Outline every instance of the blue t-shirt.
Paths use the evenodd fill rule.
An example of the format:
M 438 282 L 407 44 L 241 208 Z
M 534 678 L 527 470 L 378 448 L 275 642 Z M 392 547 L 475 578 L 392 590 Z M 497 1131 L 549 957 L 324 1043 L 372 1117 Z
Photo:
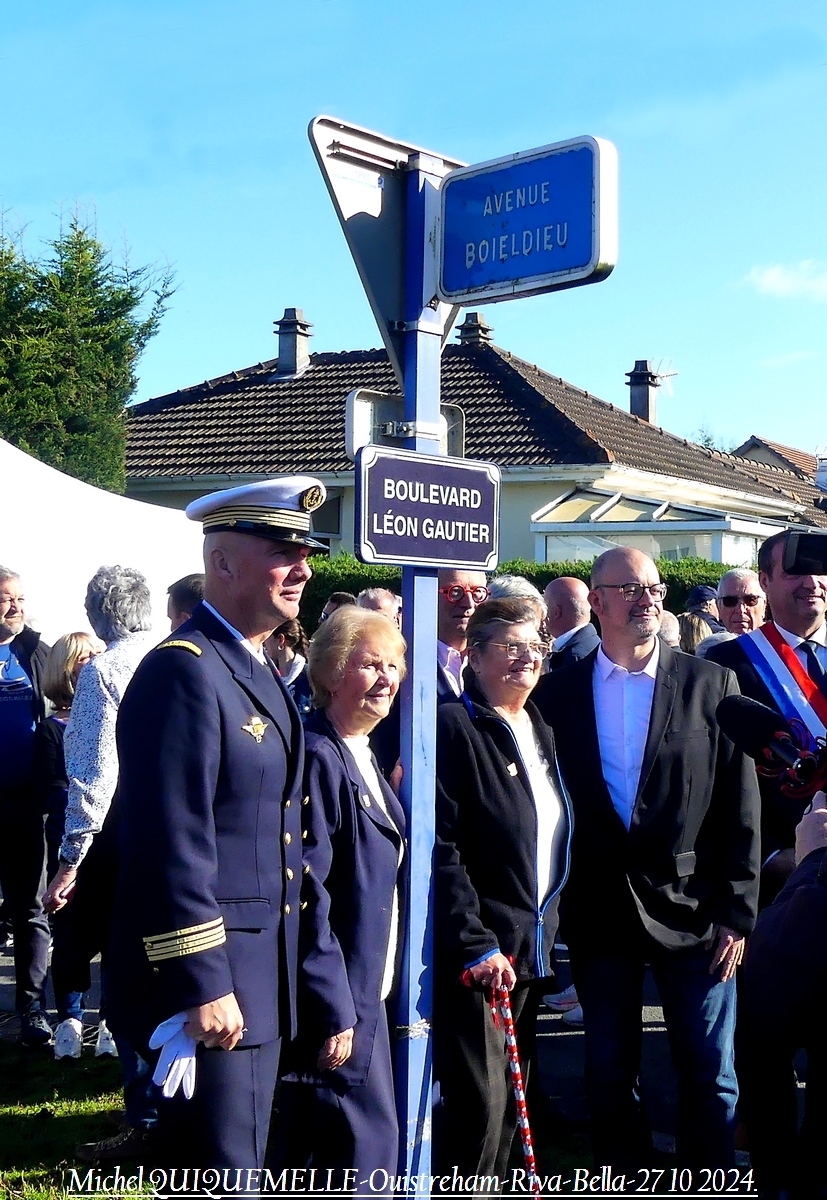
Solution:
M 26 783 L 29 777 L 33 737 L 35 728 L 36 699 L 32 681 L 21 664 L 9 643 L 0 647 L 0 790 L 17 787 Z

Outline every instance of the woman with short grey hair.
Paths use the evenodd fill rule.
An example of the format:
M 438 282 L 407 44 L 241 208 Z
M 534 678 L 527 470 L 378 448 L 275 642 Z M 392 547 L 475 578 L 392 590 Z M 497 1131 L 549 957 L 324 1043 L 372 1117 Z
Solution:
M 134 568 L 118 565 L 100 567 L 88 584 L 85 606 L 92 629 L 106 644 L 106 650 L 90 661 L 79 676 L 64 743 L 68 791 L 64 831 L 60 847 L 58 869 L 44 896 L 44 908 L 57 914 L 74 898 L 71 910 L 55 922 L 55 946 L 52 970 L 75 976 L 72 991 L 85 992 L 89 986 L 88 962 L 105 947 L 108 906 L 100 880 L 101 864 L 81 874 L 77 895 L 75 889 L 78 870 L 103 826 L 118 783 L 118 765 L 115 732 L 119 704 L 135 669 L 153 642 L 147 635 L 151 625 L 150 593 L 145 577 Z M 111 1036 L 101 1022 L 98 1052 L 115 1053 Z

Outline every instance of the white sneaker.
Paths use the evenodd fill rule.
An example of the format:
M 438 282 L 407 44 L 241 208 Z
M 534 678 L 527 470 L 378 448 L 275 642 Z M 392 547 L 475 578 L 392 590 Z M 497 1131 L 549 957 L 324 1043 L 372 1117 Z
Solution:
M 118 1057 L 118 1051 L 113 1037 L 107 1026 L 105 1020 L 99 1021 L 95 1052 L 95 1056 L 98 1057 L 109 1055 L 113 1057 Z
M 574 1008 L 578 1005 L 578 1001 L 575 986 L 572 984 L 561 992 L 554 994 L 548 994 L 543 996 L 543 1002 L 551 1011 L 558 1012 L 566 1012 Z
M 581 1005 L 578 1002 L 575 1006 L 562 1013 L 562 1021 L 568 1025 L 579 1026 L 584 1024 L 583 1010 Z
M 80 1058 L 82 1049 L 82 1022 L 76 1018 L 68 1018 L 60 1023 L 55 1031 L 54 1055 L 55 1059 L 70 1058 Z

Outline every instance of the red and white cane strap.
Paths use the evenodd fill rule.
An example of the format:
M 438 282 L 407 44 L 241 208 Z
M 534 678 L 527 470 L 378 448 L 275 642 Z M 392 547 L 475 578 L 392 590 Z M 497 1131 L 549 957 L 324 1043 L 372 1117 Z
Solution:
M 504 1025 L 511 1075 L 524 1158 L 529 1178 L 529 1184 L 532 1194 L 541 1195 L 541 1189 L 537 1172 L 522 1075 L 508 989 L 499 986 L 496 990 L 497 1001 Z

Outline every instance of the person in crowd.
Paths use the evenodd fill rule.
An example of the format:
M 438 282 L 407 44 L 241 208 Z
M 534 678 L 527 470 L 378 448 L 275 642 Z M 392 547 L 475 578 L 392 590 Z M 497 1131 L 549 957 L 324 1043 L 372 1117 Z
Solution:
M 438 574 L 437 623 L 437 660 L 436 701 L 438 705 L 459 695 L 463 687 L 463 673 L 466 663 L 466 632 L 469 621 L 477 608 L 488 600 L 490 593 L 484 572 L 444 568 Z M 400 705 L 394 705 L 388 718 L 379 723 L 371 736 L 371 746 L 385 779 L 391 779 L 399 761 L 400 751 Z
M 204 573 L 193 573 L 183 577 L 172 584 L 167 588 L 168 596 L 167 613 L 172 633 L 190 618 L 196 605 L 203 599 L 204 591 Z
M 544 591 L 544 597 L 548 610 L 547 630 L 552 639 L 552 652 L 549 659 L 549 671 L 554 672 L 584 657 L 596 648 L 599 640 L 597 632 L 591 621 L 591 611 L 588 601 L 588 587 L 582 580 L 565 576 L 550 580 Z
M 489 586 L 489 599 L 513 598 L 521 599 L 533 609 L 537 617 L 538 627 L 541 631 L 545 630 L 548 613 L 546 602 L 543 596 L 533 584 L 522 576 L 508 574 L 492 577 Z
M 116 832 L 109 813 L 119 780 L 115 733 L 119 705 L 135 669 L 151 645 L 151 602 L 146 578 L 134 567 L 101 566 L 88 584 L 84 605 L 91 627 L 107 648 L 88 662 L 78 677 L 70 718 L 63 739 L 68 788 L 63 834 L 60 844 L 57 870 L 44 896 L 45 910 L 55 914 L 52 979 L 57 996 L 84 995 L 91 985 L 90 963 L 97 954 L 103 955 L 101 1010 L 95 1054 L 120 1056 L 128 1125 L 119 1135 L 77 1148 L 82 1161 L 115 1161 L 144 1145 L 155 1123 L 155 1112 L 149 1097 L 146 1062 L 138 1058 L 126 1040 L 112 1038 L 107 1022 L 105 964 L 116 870 Z
M 695 648 L 695 656 L 699 658 L 707 658 L 711 650 L 724 642 L 733 640 L 736 635 L 725 631 L 720 633 L 710 634 L 699 642 Z
M 681 631 L 678 617 L 673 613 L 664 609 L 661 615 L 660 623 L 659 636 L 665 643 L 674 649 L 680 649 L 680 635 Z
M 320 624 L 326 620 L 339 608 L 343 606 L 351 606 L 357 603 L 356 596 L 349 592 L 345 591 L 334 591 L 329 597 L 321 612 L 319 620 Z
M 20 576 L 10 568 L 0 566 L 0 789 L 0 886 L 4 898 L 5 918 L 12 931 L 15 978 L 15 1006 L 20 1019 L 21 1041 L 28 1046 L 42 1046 L 51 1043 L 52 1031 L 43 1006 L 49 947 L 49 929 L 42 902 L 44 886 L 43 819 L 32 799 L 30 773 L 34 732 L 45 713 L 42 677 L 49 648 L 38 633 L 26 624 L 26 601 Z
M 757 573 L 751 570 L 736 568 L 727 572 L 720 580 L 717 591 L 717 607 L 720 619 L 726 631 L 736 637 L 748 633 L 762 625 L 766 617 L 766 598 Z
M 601 625 L 601 647 L 561 675 L 552 675 L 538 707 L 554 731 L 563 776 L 573 802 L 575 823 L 570 876 L 565 895 L 566 930 L 574 982 L 584 1015 L 587 1089 L 595 1163 L 630 1173 L 651 1162 L 651 1135 L 639 1088 L 642 988 L 647 963 L 657 982 L 678 1082 L 677 1157 L 681 1167 L 733 1167 L 735 1110 L 738 1092 L 733 1063 L 736 970 L 755 919 L 758 887 L 758 790 L 753 764 L 720 733 L 715 716 L 719 700 L 738 691 L 735 677 L 712 664 L 672 650 L 658 636 L 665 590 L 652 559 L 638 550 L 620 546 L 599 556 L 592 567 L 590 603 Z
M 785 1196 L 820 1200 L 827 1196 L 827 1165 L 824 1152 L 824 1132 L 827 1119 L 827 1040 L 823 1018 L 827 1005 L 827 962 L 824 951 L 827 940 L 827 795 L 820 790 L 796 829 L 795 869 L 775 901 L 760 913 L 744 963 L 743 1005 L 739 1018 L 745 1025 L 752 1056 L 747 1065 L 753 1085 L 745 1091 L 744 1104 L 751 1160 L 760 1194 L 777 1200 Z M 801 1047 L 808 1052 L 804 1118 L 799 1133 L 798 1106 L 793 1057 Z
M 712 632 L 722 632 L 724 627 L 720 620 L 717 602 L 717 589 L 708 585 L 695 585 L 689 591 L 686 601 L 686 610 L 704 620 Z
M 389 589 L 378 587 L 369 587 L 361 591 L 357 597 L 357 605 L 363 608 L 380 612 L 395 623 L 401 629 L 401 598 Z
M 276 1166 L 300 1166 L 306 1158 L 317 1169 L 340 1171 L 356 1168 L 356 1180 L 365 1180 L 376 1170 L 396 1173 L 398 1137 L 386 1003 L 392 988 L 402 938 L 400 918 L 405 822 L 401 804 L 379 773 L 368 742 L 369 732 L 387 715 L 405 672 L 405 641 L 385 615 L 358 607 L 343 608 L 321 627 L 310 644 L 309 667 L 316 709 L 306 724 L 305 794 L 309 801 L 302 813 L 305 827 L 303 899 L 327 918 L 321 938 L 313 922 L 301 927 L 299 1014 L 300 1037 L 289 1055 L 290 1071 L 281 1089 Z
M 710 635 L 710 627 L 705 618 L 696 613 L 687 611 L 679 614 L 677 618 L 680 630 L 679 647 L 684 653 L 694 655 L 698 645 Z
M 758 554 L 759 584 L 771 609 L 773 619 L 708 652 L 710 660 L 735 671 L 742 693 L 780 713 L 786 720 L 799 719 L 815 739 L 827 723 L 827 626 L 827 575 L 792 575 L 783 570 L 783 557 L 789 533 L 783 530 L 764 541 Z M 762 905 L 769 902 L 788 878 L 794 867 L 795 828 L 802 815 L 805 801 L 787 796 L 782 790 L 781 779 L 761 776 Z M 746 596 L 751 599 L 758 591 L 750 591 Z M 745 605 L 751 611 L 760 605 Z
M 68 787 L 64 753 L 64 737 L 79 676 L 84 665 L 106 648 L 93 634 L 82 631 L 61 636 L 49 651 L 43 677 L 44 694 L 55 708 L 36 730 L 32 758 L 32 784 L 37 807 L 45 817 L 46 878 L 51 879 L 57 871 L 59 848 L 63 836 Z M 59 1023 L 55 1032 L 55 1058 L 80 1058 L 82 1043 L 83 992 L 75 990 L 66 992 L 55 988 L 55 998 Z M 88 960 L 80 965 L 82 974 L 88 974 Z
M 296 706 L 303 722 L 308 718 L 312 708 L 312 692 L 307 667 L 308 642 L 304 630 L 298 619 L 290 619 L 279 626 L 267 640 L 266 647 L 276 665 L 285 688 Z
M 549 976 L 559 894 L 566 877 L 571 831 L 569 804 L 557 767 L 553 737 L 529 699 L 548 648 L 539 631 L 536 611 L 520 599 L 490 600 L 473 611 L 464 630 L 468 656 L 465 693 L 438 709 L 435 879 L 434 1066 L 443 1099 L 434 1152 L 440 1173 L 456 1166 L 462 1175 L 504 1174 L 517 1123 L 504 1030 L 492 1020 L 489 989 L 501 985 L 509 989 L 523 1071 L 530 1076 L 537 1006 L 542 984 L 531 984 Z
M 303 738 L 301 721 L 263 647 L 275 628 L 297 616 L 313 552 L 327 549 L 310 534 L 311 513 L 324 502 L 325 487 L 312 477 L 290 476 L 208 494 L 187 506 L 187 516 L 204 524 L 205 596 L 190 620 L 142 660 L 123 699 L 118 724 L 120 841 L 118 883 L 109 960 L 108 1004 L 113 1026 L 158 1065 L 149 1044 L 156 1029 L 161 1042 L 183 1032 L 196 1043 L 194 1094 L 189 1098 L 180 1090 L 158 1103 L 159 1140 L 184 1166 L 253 1168 L 262 1167 L 282 1039 L 294 1035 L 301 879 Z

